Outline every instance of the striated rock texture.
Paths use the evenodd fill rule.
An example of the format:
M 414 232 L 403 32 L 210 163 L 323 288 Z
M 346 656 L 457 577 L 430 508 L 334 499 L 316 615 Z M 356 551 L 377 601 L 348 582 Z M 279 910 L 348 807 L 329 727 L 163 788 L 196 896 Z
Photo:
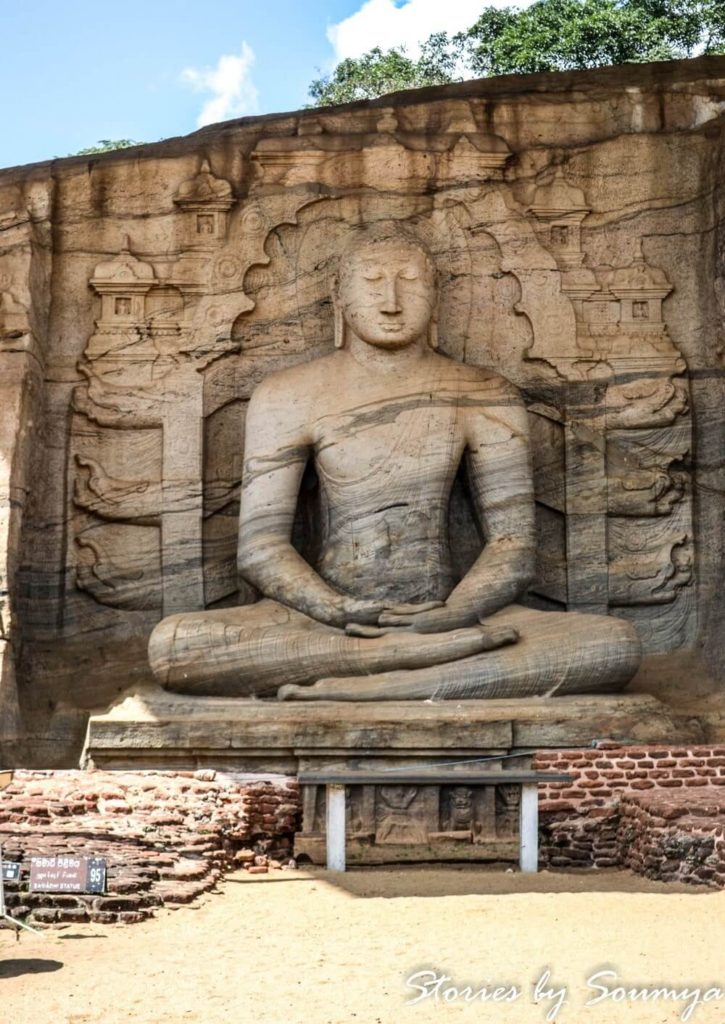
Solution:
M 245 414 L 252 389 L 270 374 L 332 353 L 335 327 L 329 279 L 352 230 L 382 219 L 401 222 L 428 246 L 441 283 L 437 322 L 441 353 L 471 367 L 487 367 L 516 384 L 528 409 L 534 464 L 537 572 L 525 602 L 539 609 L 616 615 L 635 627 L 648 657 L 633 686 L 686 701 L 723 684 L 722 413 L 722 113 L 725 95 L 725 58 L 704 58 L 689 62 L 485 81 L 391 96 L 372 103 L 231 122 L 179 139 L 98 157 L 69 159 L 0 172 L 0 699 L 6 756 L 62 765 L 77 755 L 88 710 L 105 706 L 128 687 L 151 681 L 145 648 L 152 629 L 164 616 L 242 604 L 255 596 L 237 577 L 235 558 Z M 458 480 L 448 514 L 460 570 L 471 564 L 480 541 Z M 304 494 L 296 514 L 295 543 L 304 554 L 315 541 Z M 316 480 L 302 480 L 312 501 Z
M 469 366 L 439 354 L 437 275 L 432 255 L 412 233 L 392 220 L 354 232 L 339 261 L 333 282 L 336 353 L 270 376 L 254 391 L 246 418 L 238 556 L 241 578 L 260 593 L 258 603 L 165 617 L 149 639 L 150 667 L 164 687 L 190 694 L 234 696 L 278 696 L 282 699 L 361 701 L 559 696 L 575 693 L 614 692 L 628 683 L 639 667 L 641 645 L 634 627 L 617 619 L 519 608 L 511 600 L 521 598 L 535 576 L 535 510 L 527 408 L 512 384 L 488 369 Z M 456 474 L 464 474 L 481 537 L 473 562 L 456 572 L 452 550 L 459 533 L 451 530 L 450 510 Z M 304 559 L 292 543 L 292 527 L 305 473 L 316 476 L 320 497 L 310 519 L 317 554 Z

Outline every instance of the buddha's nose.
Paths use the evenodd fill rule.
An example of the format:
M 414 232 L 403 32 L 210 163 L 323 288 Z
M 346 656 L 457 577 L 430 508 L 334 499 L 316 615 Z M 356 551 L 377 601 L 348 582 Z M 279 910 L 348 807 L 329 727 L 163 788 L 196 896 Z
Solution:
M 381 307 L 381 311 L 388 314 L 397 314 L 401 311 L 399 300 L 397 282 L 395 278 L 388 278 L 385 284 L 385 288 Z

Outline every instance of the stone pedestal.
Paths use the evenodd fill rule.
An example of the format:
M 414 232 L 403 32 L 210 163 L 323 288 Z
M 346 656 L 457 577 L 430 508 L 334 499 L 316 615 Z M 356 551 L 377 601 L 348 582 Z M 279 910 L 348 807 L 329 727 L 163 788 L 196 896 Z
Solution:
M 427 701 L 281 703 L 276 701 L 186 697 L 150 687 L 129 694 L 106 712 L 90 716 L 82 763 L 105 769 L 193 769 L 205 767 L 296 774 L 300 770 L 332 766 L 373 767 L 383 764 L 417 765 L 548 748 L 585 747 L 600 739 L 614 739 L 626 743 L 702 742 L 702 727 L 692 718 L 683 719 L 656 698 L 644 694 L 507 700 Z
M 129 695 L 106 713 L 90 717 L 82 763 L 104 769 L 203 768 L 296 775 L 299 771 L 333 767 L 390 770 L 390 786 L 353 786 L 348 801 L 348 860 L 352 863 L 440 860 L 516 860 L 518 847 L 517 833 L 519 786 L 469 787 L 466 777 L 470 762 L 488 757 L 487 767 L 502 770 L 528 767 L 528 754 L 543 748 L 586 747 L 600 739 L 616 739 L 623 743 L 695 743 L 702 740 L 701 727 L 693 720 L 679 720 L 665 705 L 648 695 L 546 699 L 444 702 L 318 703 L 305 704 L 268 701 L 188 698 L 149 688 Z M 303 794 L 303 825 L 294 848 L 317 863 L 324 863 L 325 787 L 305 786 Z M 461 785 L 396 786 L 395 768 L 453 763 L 461 776 Z

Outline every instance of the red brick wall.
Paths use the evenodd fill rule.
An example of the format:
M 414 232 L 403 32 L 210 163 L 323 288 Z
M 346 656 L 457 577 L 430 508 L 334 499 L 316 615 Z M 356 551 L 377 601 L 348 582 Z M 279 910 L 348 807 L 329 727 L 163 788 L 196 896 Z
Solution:
M 290 860 L 299 817 L 299 787 L 295 779 L 281 778 L 263 781 L 207 770 L 195 772 L 92 772 L 62 771 L 16 771 L 12 784 L 0 794 L 0 841 L 5 859 L 24 863 L 20 884 L 6 884 L 9 912 L 37 924 L 90 920 L 101 922 L 141 920 L 163 903 L 184 903 L 213 887 L 225 867 L 243 864 L 255 870 L 266 870 L 270 860 L 280 864 Z M 66 854 L 106 857 L 108 868 L 107 895 L 97 897 L 32 893 L 28 891 L 29 857 Z
M 571 783 L 551 783 L 541 788 L 541 862 L 554 868 L 623 866 L 655 879 L 725 886 L 725 746 L 668 747 L 629 747 L 605 740 L 592 749 L 539 751 L 533 760 L 535 769 L 563 771 L 574 777 Z
M 255 872 L 289 863 L 300 815 L 300 789 L 295 779 L 276 777 L 268 781 L 205 770 L 196 772 L 143 772 L 17 771 L 10 787 L 0 794 L 0 836 L 4 857 L 25 864 L 20 883 L 7 885 L 9 912 L 40 925 L 88 921 L 136 921 L 151 914 L 157 905 L 185 903 L 213 887 L 225 868 L 242 865 Z M 565 771 L 574 776 L 571 783 L 542 786 L 541 813 L 542 863 L 556 868 L 625 866 L 654 878 L 725 886 L 725 748 L 717 746 L 682 747 L 625 747 L 607 741 L 592 749 L 541 751 L 534 758 L 535 769 Z M 104 857 L 108 863 L 107 894 L 93 897 L 28 892 L 29 857 L 63 854 Z
M 573 775 L 573 783 L 553 783 L 541 788 L 541 810 L 545 812 L 576 811 L 580 812 L 610 806 L 626 793 L 660 789 L 683 789 L 725 785 L 725 746 L 665 747 L 624 746 L 608 741 L 601 741 L 596 748 L 544 751 L 539 751 L 532 761 L 536 770 L 555 770 Z

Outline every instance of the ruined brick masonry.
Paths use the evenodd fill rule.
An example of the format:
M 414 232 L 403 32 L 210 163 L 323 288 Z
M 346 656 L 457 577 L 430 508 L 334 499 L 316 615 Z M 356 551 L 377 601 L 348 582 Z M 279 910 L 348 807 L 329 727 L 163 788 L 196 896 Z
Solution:
M 542 788 L 540 809 L 542 813 L 542 860 L 553 868 L 624 866 L 653 879 L 725 886 L 725 746 L 666 747 L 625 747 L 605 742 L 590 750 L 540 751 L 533 760 L 536 769 L 568 772 L 574 779 L 570 784 L 553 783 Z
M 96 923 L 133 922 L 149 917 L 157 906 L 186 904 L 214 886 L 226 868 L 246 866 L 253 871 L 266 871 L 269 864 L 284 866 L 291 858 L 293 836 L 298 824 L 299 792 L 295 779 L 277 778 L 262 781 L 206 770 L 194 772 L 145 772 L 18 771 L 11 786 L 0 796 L 0 839 L 5 860 L 20 860 L 24 865 L 20 884 L 6 883 L 9 913 L 31 921 L 34 925 L 92 921 Z M 102 897 L 28 893 L 29 857 L 70 854 L 106 857 L 108 866 L 107 894 Z
M 255 873 L 289 866 L 300 815 L 300 791 L 295 779 L 279 776 L 261 779 L 245 775 L 204 770 L 195 772 L 18 771 L 0 800 L 0 840 L 5 858 L 21 860 L 25 866 L 20 883 L 7 885 L 9 912 L 38 924 L 137 922 L 153 914 L 155 907 L 182 905 L 213 888 L 225 871 L 242 866 Z M 541 751 L 533 758 L 536 769 L 566 771 L 574 777 L 572 784 L 550 784 L 541 791 L 542 863 L 551 867 L 627 867 L 650 878 L 725 886 L 725 747 L 624 747 L 605 742 L 592 749 Z M 103 897 L 28 893 L 29 857 L 65 854 L 101 856 L 108 860 L 108 892 Z

